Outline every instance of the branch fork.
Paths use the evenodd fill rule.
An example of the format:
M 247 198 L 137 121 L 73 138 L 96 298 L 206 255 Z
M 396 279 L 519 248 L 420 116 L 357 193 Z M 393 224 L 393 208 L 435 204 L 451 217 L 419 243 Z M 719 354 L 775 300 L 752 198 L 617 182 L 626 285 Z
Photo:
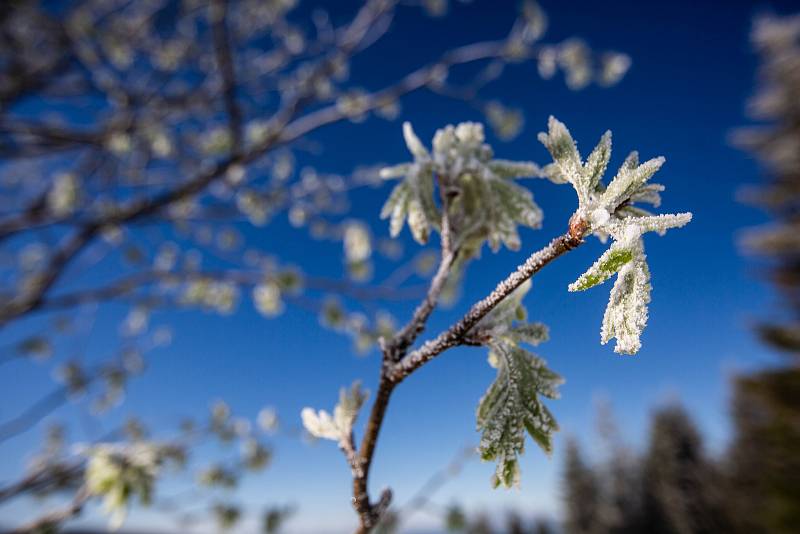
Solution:
M 546 246 L 533 254 L 505 279 L 498 284 L 493 292 L 473 305 L 463 317 L 449 328 L 411 352 L 409 350 L 424 329 L 429 317 L 437 305 L 438 298 L 451 270 L 457 254 L 450 249 L 450 235 L 448 218 L 445 214 L 442 219 L 442 259 L 426 296 L 416 309 L 410 321 L 390 340 L 381 339 L 382 363 L 378 391 L 371 410 L 363 439 L 353 461 L 353 493 L 352 502 L 359 518 L 358 534 L 367 534 L 374 529 L 391 503 L 392 490 L 384 489 L 378 501 L 372 503 L 369 498 L 368 489 L 369 474 L 380 430 L 382 426 L 391 395 L 397 385 L 412 373 L 447 349 L 458 346 L 482 346 L 489 340 L 485 337 L 472 332 L 473 327 L 512 292 L 554 259 L 582 244 L 589 224 L 580 217 L 574 217 L 570 220 L 568 232 L 554 239 Z

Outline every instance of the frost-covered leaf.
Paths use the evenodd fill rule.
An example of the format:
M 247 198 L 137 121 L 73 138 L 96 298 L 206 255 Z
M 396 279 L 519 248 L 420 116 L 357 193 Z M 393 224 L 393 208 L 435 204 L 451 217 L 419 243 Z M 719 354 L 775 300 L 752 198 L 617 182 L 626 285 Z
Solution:
M 602 334 L 603 344 L 613 337 L 618 339 L 615 351 L 632 355 L 640 349 L 640 335 L 647 322 L 647 305 L 650 300 L 649 272 L 641 238 L 644 233 L 653 231 L 663 235 L 668 229 L 682 227 L 692 219 L 692 213 L 654 215 L 635 204 L 644 203 L 656 207 L 660 205 L 663 185 L 648 182 L 665 162 L 663 157 L 654 158 L 640 164 L 638 152 L 634 151 L 627 156 L 613 180 L 607 186 L 602 179 L 611 156 L 611 134 L 608 130 L 584 163 L 566 126 L 550 116 L 548 133 L 540 133 L 539 138 L 553 156 L 554 162 L 544 167 L 541 173 L 555 182 L 567 181 L 574 185 L 580 205 L 573 216 L 574 226 L 587 234 L 592 233 L 605 242 L 610 235 L 615 241 L 590 268 L 568 287 L 570 291 L 584 290 L 602 283 L 618 273 L 603 323 Z
M 517 346 L 502 341 L 491 345 L 492 355 L 497 367 L 497 377 L 480 401 L 477 412 L 477 428 L 483 433 L 479 447 L 482 460 L 495 461 L 497 465 L 493 481 L 494 486 L 512 487 L 519 484 L 519 472 L 518 456 L 524 452 L 525 431 L 548 453 L 552 450 L 552 434 L 559 428 L 553 417 L 542 401 L 540 397 L 557 398 L 557 386 L 562 383 L 561 378 L 546 367 L 543 360 Z
M 513 326 L 505 335 L 518 343 L 524 343 L 535 346 L 549 339 L 549 329 L 545 324 L 536 322 L 537 323 L 529 323 Z
M 429 158 L 430 154 L 418 137 L 414 131 L 410 122 L 403 122 L 403 136 L 408 149 L 417 160 Z
M 631 202 L 638 202 L 651 204 L 654 207 L 660 207 L 661 199 L 660 193 L 664 191 L 666 187 L 661 184 L 649 183 L 639 188 L 630 198 Z
M 640 165 L 635 165 L 633 160 L 626 161 L 620 169 L 618 173 L 605 190 L 600 200 L 601 204 L 609 211 L 613 211 L 621 204 L 632 197 L 661 167 L 666 160 L 662 156 L 648 160 Z
M 412 165 L 411 163 L 405 163 L 389 167 L 385 167 L 380 170 L 379 174 L 382 179 L 388 179 L 399 178 L 405 176 L 409 171 Z
M 611 154 L 612 136 L 611 131 L 606 131 L 595 148 L 589 156 L 584 166 L 584 174 L 586 175 L 587 187 L 591 190 L 595 190 L 606 170 Z
M 119 528 L 124 521 L 130 501 L 137 496 L 143 505 L 150 504 L 156 479 L 165 461 L 172 460 L 182 464 L 185 458 L 185 451 L 175 446 L 146 442 L 138 442 L 133 444 L 97 444 L 87 449 L 86 453 L 89 458 L 84 476 L 86 487 L 90 495 L 103 498 L 104 511 L 111 516 L 110 525 L 113 530 Z
M 533 228 L 540 228 L 543 217 L 542 211 L 534 201 L 530 191 L 510 181 L 491 179 L 488 190 L 490 196 L 487 203 L 491 206 L 485 216 L 485 222 L 488 233 L 488 242 L 490 247 L 494 252 L 498 251 L 501 243 L 511 250 L 518 250 L 521 244 L 517 228 L 518 223 Z
M 674 214 L 663 214 L 639 217 L 616 222 L 608 228 L 610 233 L 617 239 L 624 239 L 630 241 L 638 237 L 647 232 L 655 232 L 663 236 L 667 230 L 684 226 L 690 222 L 692 218 L 692 214 L 688 212 Z
M 339 401 L 334 410 L 334 421 L 339 428 L 345 429 L 351 431 L 360 410 L 367 398 L 368 393 L 362 389 L 359 381 L 355 381 L 349 389 L 341 388 Z
M 367 397 L 367 392 L 361 388 L 360 382 L 356 381 L 349 389 L 341 387 L 339 402 L 335 407 L 332 415 L 324 410 L 316 411 L 312 408 L 307 407 L 302 410 L 301 416 L 304 427 L 314 437 L 342 442 L 348 440 L 352 432 L 353 426 L 360 410 Z
M 649 270 L 645 260 L 645 256 L 642 252 L 635 260 L 625 265 L 620 271 L 616 282 L 611 292 L 609 302 L 604 315 L 601 332 L 601 342 L 605 345 L 611 338 L 616 338 L 615 352 L 622 354 L 635 354 L 641 347 L 640 336 L 647 323 L 651 288 Z
M 601 332 L 601 341 L 604 345 L 612 338 L 617 338 L 615 352 L 623 354 L 635 354 L 641 347 L 640 336 L 647 322 L 647 307 L 650 301 L 650 276 L 641 236 L 646 232 L 653 231 L 663 234 L 667 229 L 680 227 L 688 223 L 693 215 L 689 213 L 650 216 L 629 217 L 611 221 L 605 228 L 614 239 L 614 243 L 588 271 L 569 287 L 570 291 L 584 290 L 603 282 L 618 272 L 617 279 L 612 289 L 609 303 L 604 316 Z
M 585 290 L 601 283 L 605 281 L 619 271 L 622 267 L 633 259 L 633 247 L 616 242 L 583 274 L 574 282 L 568 286 L 568 290 L 573 292 Z
M 487 166 L 495 175 L 501 178 L 510 178 L 539 177 L 542 175 L 542 169 L 536 164 L 532 162 L 522 161 L 515 161 L 495 159 L 489 162 Z
M 313 408 L 307 407 L 301 411 L 301 416 L 304 428 L 313 436 L 318 438 L 327 439 L 338 441 L 341 437 L 341 431 L 335 424 L 332 416 L 327 411 L 323 410 L 315 411 Z
M 451 232 L 463 255 L 468 250 L 475 256 L 486 241 L 495 252 L 502 244 L 511 249 L 517 249 L 521 246 L 518 225 L 536 228 L 541 225 L 542 213 L 528 190 L 514 183 L 514 179 L 528 177 L 546 177 L 542 169 L 534 163 L 493 159 L 493 151 L 485 141 L 483 125 L 471 121 L 437 130 L 433 140 L 433 150 L 429 152 L 407 123 L 404 127 L 404 138 L 414 158 L 414 162 L 386 168 L 380 172 L 383 178 L 403 177 L 402 181 L 394 188 L 382 210 L 381 217 L 390 219 L 390 235 L 397 236 L 406 221 L 417 242 L 426 243 L 433 230 L 440 231 L 442 202 L 447 203 Z M 434 195 L 437 184 L 441 188 L 440 195 Z M 449 199 L 441 202 L 441 195 Z
M 583 177 L 581 158 L 575 142 L 566 126 L 551 115 L 548 121 L 548 133 L 539 133 L 538 139 L 548 150 L 552 156 L 562 178 L 574 186 L 582 205 L 588 198 L 588 181 Z
M 440 217 L 439 211 L 433 200 L 434 187 L 433 182 L 433 175 L 429 165 L 415 164 L 406 166 L 406 177 L 393 190 L 383 207 L 380 215 L 382 219 L 390 218 L 390 235 L 395 238 L 400 232 L 406 219 L 414 239 L 418 242 L 423 244 L 427 242 L 432 227 L 438 229 Z

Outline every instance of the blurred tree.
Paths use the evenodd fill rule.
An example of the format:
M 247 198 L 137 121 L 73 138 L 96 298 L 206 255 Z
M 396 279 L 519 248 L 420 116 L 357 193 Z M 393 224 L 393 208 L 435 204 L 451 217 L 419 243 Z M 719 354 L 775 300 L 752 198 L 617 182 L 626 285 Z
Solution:
M 800 369 L 794 368 L 758 372 L 736 378 L 733 405 L 734 438 L 729 451 L 730 476 L 729 501 L 732 515 L 736 521 L 737 532 L 777 534 L 795 532 L 800 518 L 800 402 L 798 394 L 800 390 Z
M 466 534 L 492 534 L 494 533 L 489 516 L 482 513 L 473 519 L 467 526 L 465 530 Z
M 757 327 L 761 337 L 768 345 L 781 351 L 787 359 L 783 366 L 740 376 L 734 382 L 733 414 L 735 435 L 729 451 L 729 503 L 739 533 L 787 533 L 796 531 L 800 520 L 800 375 L 800 244 L 797 239 L 800 228 L 800 98 L 800 15 L 783 17 L 767 16 L 755 20 L 752 40 L 760 58 L 760 86 L 749 107 L 753 117 L 768 124 L 740 130 L 735 139 L 739 145 L 752 152 L 765 167 L 769 177 L 769 184 L 747 191 L 746 199 L 766 209 L 775 220 L 767 227 L 750 231 L 743 241 L 745 250 L 765 258 L 770 264 L 769 278 L 778 290 L 786 305 L 780 319 L 764 321 Z
M 506 525 L 505 532 L 508 534 L 526 534 L 530 531 L 526 527 L 525 522 L 522 517 L 519 513 L 515 511 L 510 511 L 506 516 Z
M 573 438 L 567 442 L 565 453 L 565 465 L 563 478 L 565 510 L 564 515 L 564 529 L 569 534 L 590 534 L 603 532 L 603 527 L 600 515 L 601 496 L 599 482 L 595 473 L 589 464 L 583 459 L 577 442 Z
M 547 520 L 541 519 L 536 519 L 534 522 L 533 527 L 531 531 L 532 534 L 553 534 L 556 532 L 551 525 Z
M 711 461 L 706 458 L 700 436 L 685 410 L 678 406 L 668 406 L 657 411 L 653 418 L 648 449 L 643 462 L 643 517 L 642 531 L 646 532 L 670 534 L 692 534 L 724 532 L 730 529 L 723 514 L 721 492 L 722 479 Z

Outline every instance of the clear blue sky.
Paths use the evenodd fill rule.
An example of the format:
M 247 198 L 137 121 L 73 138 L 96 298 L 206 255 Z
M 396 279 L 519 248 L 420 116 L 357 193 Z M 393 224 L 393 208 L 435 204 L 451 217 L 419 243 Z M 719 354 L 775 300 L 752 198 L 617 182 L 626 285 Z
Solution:
M 558 484 L 564 435 L 577 435 L 588 452 L 599 452 L 594 428 L 596 399 L 609 399 L 625 437 L 637 446 L 643 442 L 650 410 L 669 399 L 680 399 L 699 423 L 712 450 L 722 450 L 728 431 L 728 381 L 733 372 L 769 363 L 772 356 L 755 341 L 747 325 L 772 308 L 775 298 L 735 248 L 736 232 L 765 220 L 762 213 L 734 201 L 737 189 L 760 178 L 755 162 L 727 144 L 731 129 L 746 122 L 743 111 L 754 84 L 754 58 L 747 39 L 752 15 L 770 7 L 786 13 L 792 2 L 698 1 L 543 2 L 550 19 L 549 42 L 580 35 L 597 49 L 616 49 L 632 55 L 633 67 L 619 87 L 569 92 L 560 79 L 541 81 L 532 65 L 514 66 L 487 92 L 525 110 L 527 119 L 524 133 L 509 144 L 492 140 L 499 157 L 547 162 L 546 150 L 534 139 L 551 113 L 566 123 L 585 152 L 607 128 L 614 132 L 613 169 L 634 148 L 645 158 L 664 155 L 667 160 L 656 181 L 666 184 L 663 212 L 694 211 L 693 223 L 664 237 L 648 236 L 647 247 L 653 278 L 653 301 L 640 355 L 622 358 L 599 344 L 599 327 L 610 287 L 603 286 L 581 294 L 568 294 L 565 287 L 604 250 L 595 240 L 537 275 L 527 301 L 531 318 L 550 324 L 552 339 L 538 350 L 567 380 L 560 399 L 549 404 L 563 428 L 550 459 L 531 444 L 522 460 L 523 482 L 520 491 L 490 490 L 491 465 L 474 462 L 436 497 L 437 502 L 461 501 L 476 509 L 496 510 L 517 507 L 530 513 L 557 514 L 559 506 Z M 263 405 L 273 405 L 287 425 L 297 425 L 302 406 L 333 407 L 339 387 L 359 378 L 371 389 L 377 373 L 378 355 L 354 356 L 349 339 L 319 328 L 317 318 L 297 308 L 274 320 L 265 320 L 245 301 L 236 314 L 225 318 L 197 313 L 161 314 L 157 320 L 175 325 L 175 340 L 169 349 L 153 352 L 147 373 L 132 383 L 125 403 L 101 423 L 106 427 L 132 413 L 168 429 L 184 415 L 201 415 L 213 399 L 224 398 L 237 414 L 254 417 Z M 460 447 L 477 442 L 473 409 L 494 374 L 481 349 L 458 349 L 445 354 L 396 390 L 378 448 L 372 483 L 373 492 L 390 483 L 401 503 L 433 472 L 445 465 Z M 349 472 L 335 446 L 327 442 L 310 446 L 291 439 L 275 438 L 275 466 L 245 480 L 242 496 L 249 504 L 294 503 L 301 508 L 290 526 L 297 532 L 345 532 L 355 523 L 349 504 Z M 470 5 L 457 4 L 447 19 L 426 19 L 416 10 L 404 9 L 390 35 L 354 64 L 353 79 L 370 88 L 434 56 L 447 45 L 501 36 L 513 18 L 515 2 L 479 0 Z M 562 231 L 574 205 L 573 191 L 541 180 L 527 182 L 546 214 L 543 230 L 523 232 L 523 251 L 488 254 L 470 270 L 461 303 L 432 317 L 429 332 L 445 327 L 528 254 Z M 344 173 L 361 164 L 407 160 L 399 123 L 372 119 L 362 124 L 333 127 L 314 136 L 326 149 L 311 162 L 321 170 Z M 318 274 L 339 274 L 341 250 L 336 243 L 311 243 L 282 220 L 249 236 Z M 481 118 L 466 106 L 419 93 L 405 101 L 401 118 L 412 122 L 425 141 L 443 124 Z M 0 370 L 0 417 L 52 387 L 44 367 L 15 363 Z M 39 428 L 0 447 L 0 481 L 19 472 L 18 458 L 42 439 Z M 356 193 L 353 215 L 371 222 L 375 235 L 387 235 L 386 225 L 377 218 L 387 187 Z M 90 359 L 101 360 L 115 322 L 99 323 L 85 350 Z M 158 516 L 134 513 L 130 525 L 156 525 Z M 0 521 L 18 516 L 25 507 L 0 507 Z M 78 420 L 83 409 L 72 405 L 55 415 Z M 411 307 L 398 304 L 393 310 L 402 320 Z M 424 527 L 432 519 L 423 513 L 415 521 Z M 406 231 L 401 238 L 409 251 L 414 247 Z

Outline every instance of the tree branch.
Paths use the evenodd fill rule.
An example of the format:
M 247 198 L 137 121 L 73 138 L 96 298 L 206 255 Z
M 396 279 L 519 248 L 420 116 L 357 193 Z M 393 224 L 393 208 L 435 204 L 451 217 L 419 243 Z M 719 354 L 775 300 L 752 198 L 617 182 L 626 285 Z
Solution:
M 373 404 L 359 451 L 359 470 L 354 470 L 353 489 L 353 505 L 360 519 L 360 524 L 356 534 L 367 534 L 373 529 L 388 506 L 392 492 L 386 488 L 377 504 L 370 503 L 368 492 L 368 478 L 379 434 L 394 388 L 407 376 L 449 348 L 463 344 L 474 344 L 467 334 L 485 316 L 517 288 L 553 260 L 582 244 L 581 224 L 571 225 L 568 232 L 552 240 L 547 246 L 532 254 L 529 258 L 504 280 L 486 297 L 473 305 L 465 315 L 448 329 L 418 349 L 401 357 L 396 363 L 397 353 L 391 350 L 392 342 L 384 349 L 380 381 L 376 398 Z M 418 308 L 419 313 L 415 312 L 414 317 L 424 318 L 420 331 L 435 305 L 435 298 L 429 310 L 427 302 L 436 290 L 440 276 L 437 272 L 425 301 Z M 413 317 L 408 330 L 418 328 Z
M 65 521 L 78 515 L 83 509 L 90 497 L 88 489 L 84 486 L 78 490 L 70 503 L 63 508 L 47 514 L 26 525 L 17 528 L 11 531 L 10 534 L 32 534 L 40 532 L 49 532 Z
M 216 58 L 222 81 L 223 96 L 228 117 L 231 140 L 234 154 L 240 152 L 243 146 L 242 125 L 243 119 L 241 110 L 236 100 L 236 80 L 232 49 L 227 23 L 228 0 L 213 0 L 209 7 Z
M 563 254 L 582 244 L 582 238 L 571 231 L 552 240 L 547 246 L 533 254 L 511 274 L 497 285 L 494 291 L 486 297 L 473 305 L 464 317 L 433 339 L 427 342 L 420 348 L 408 354 L 390 369 L 389 376 L 393 382 L 399 382 L 414 371 L 447 349 L 461 344 L 475 325 L 513 291 L 539 271 L 546 265 Z

